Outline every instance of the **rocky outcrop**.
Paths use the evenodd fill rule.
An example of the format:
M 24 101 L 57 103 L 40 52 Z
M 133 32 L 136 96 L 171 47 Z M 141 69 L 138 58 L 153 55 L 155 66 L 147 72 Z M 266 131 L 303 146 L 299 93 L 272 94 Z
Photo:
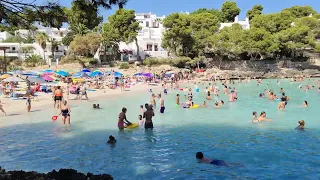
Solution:
M 0 168 L 0 180 L 113 180 L 112 176 L 107 174 L 98 175 L 94 175 L 91 173 L 87 173 L 87 175 L 84 174 L 76 171 L 77 170 L 71 169 L 61 169 L 58 171 L 54 170 L 48 173 L 39 173 L 35 172 L 15 171 L 10 171 L 6 172 L 5 170 Z

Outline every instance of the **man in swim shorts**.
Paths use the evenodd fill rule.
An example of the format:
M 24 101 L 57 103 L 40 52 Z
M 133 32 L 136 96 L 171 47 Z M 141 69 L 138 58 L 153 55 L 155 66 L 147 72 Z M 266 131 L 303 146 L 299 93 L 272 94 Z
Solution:
M 228 166 L 223 160 L 211 159 L 209 159 L 205 158 L 202 152 L 197 152 L 196 155 L 196 159 L 198 159 L 200 163 L 204 163 L 211 164 L 218 166 Z
M 160 107 L 160 113 L 164 113 L 165 110 L 164 101 L 161 96 L 161 94 L 159 94 L 158 97 L 159 97 Z
M 154 112 L 152 108 L 152 104 L 151 106 L 150 104 L 146 112 L 143 113 L 143 118 L 145 118 L 145 129 L 153 129 L 153 124 L 152 119 L 154 115 Z

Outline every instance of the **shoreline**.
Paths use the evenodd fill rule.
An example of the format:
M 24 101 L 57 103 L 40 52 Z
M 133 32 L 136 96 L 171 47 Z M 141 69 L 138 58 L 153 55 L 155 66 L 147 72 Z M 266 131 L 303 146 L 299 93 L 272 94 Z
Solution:
M 101 100 L 105 100 L 112 96 L 117 96 L 128 95 L 134 93 L 149 90 L 147 89 L 151 87 L 155 90 L 162 87 L 160 86 L 151 86 L 146 84 L 142 84 L 140 85 L 132 86 L 129 90 L 125 89 L 127 90 L 122 91 L 119 89 L 111 90 L 113 89 L 107 89 L 92 91 L 87 91 L 89 99 L 89 101 L 85 100 L 87 99 L 82 99 L 82 103 L 80 100 L 72 99 L 76 96 L 74 95 L 69 96 L 69 99 L 67 99 L 68 105 L 75 105 L 91 103 L 97 101 Z M 0 120 L 2 120 L 6 118 L 6 117 L 15 116 L 27 115 L 28 114 L 25 103 L 27 101 L 23 100 L 12 100 L 8 98 L 9 99 L 4 99 L 2 100 L 2 104 L 3 108 L 7 114 L 7 116 L 4 116 L 4 114 L 0 115 Z M 31 113 L 41 111 L 49 109 L 53 109 L 53 106 L 54 102 L 52 99 L 52 95 L 50 94 L 42 94 L 34 99 L 32 102 L 32 106 L 30 114 Z M 58 110 L 57 107 L 56 110 Z

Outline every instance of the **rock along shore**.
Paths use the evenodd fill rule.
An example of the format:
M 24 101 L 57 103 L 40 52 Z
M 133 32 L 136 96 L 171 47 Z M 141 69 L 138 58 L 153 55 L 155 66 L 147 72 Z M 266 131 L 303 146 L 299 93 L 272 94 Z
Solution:
M 94 175 L 91 173 L 84 174 L 76 171 L 77 170 L 71 169 L 61 169 L 58 171 L 54 170 L 50 172 L 46 173 L 39 173 L 32 171 L 33 172 L 17 171 L 10 171 L 6 172 L 5 170 L 0 167 L 0 180 L 113 180 L 113 176 L 106 174 L 98 175 Z

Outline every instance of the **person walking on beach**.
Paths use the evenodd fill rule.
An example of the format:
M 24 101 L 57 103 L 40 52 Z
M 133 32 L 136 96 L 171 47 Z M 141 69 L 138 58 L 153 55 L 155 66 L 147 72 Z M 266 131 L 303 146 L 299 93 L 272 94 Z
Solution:
M 60 86 L 57 86 L 57 89 L 55 89 L 54 94 L 54 109 L 57 103 L 57 108 L 60 108 L 61 109 L 63 94 L 62 90 L 61 90 Z
M 164 113 L 165 110 L 164 101 L 161 96 L 161 94 L 159 94 L 158 97 L 159 97 L 160 107 L 160 113 Z
M 84 85 L 83 84 L 80 88 L 80 100 L 82 103 L 82 97 L 85 96 L 87 100 L 88 101 L 89 101 L 86 89 L 86 86 Z
M 31 110 L 31 99 L 29 94 L 27 97 L 27 103 L 26 101 L 27 108 L 27 112 L 30 112 Z
M 144 112 L 143 117 L 144 119 L 145 117 L 145 123 L 144 121 L 145 125 L 145 129 L 153 129 L 153 124 L 152 119 L 154 115 L 154 113 L 152 105 L 149 105 L 146 112 Z
M 66 124 L 66 120 L 70 126 L 70 115 L 71 111 L 69 105 L 67 105 L 67 101 L 64 101 L 62 108 L 61 106 L 61 111 L 59 115 L 62 115 L 62 118 L 63 124 Z
M 6 117 L 6 112 L 4 111 L 3 106 L 1 103 L 1 100 L 0 103 L 0 109 L 4 114 Z

